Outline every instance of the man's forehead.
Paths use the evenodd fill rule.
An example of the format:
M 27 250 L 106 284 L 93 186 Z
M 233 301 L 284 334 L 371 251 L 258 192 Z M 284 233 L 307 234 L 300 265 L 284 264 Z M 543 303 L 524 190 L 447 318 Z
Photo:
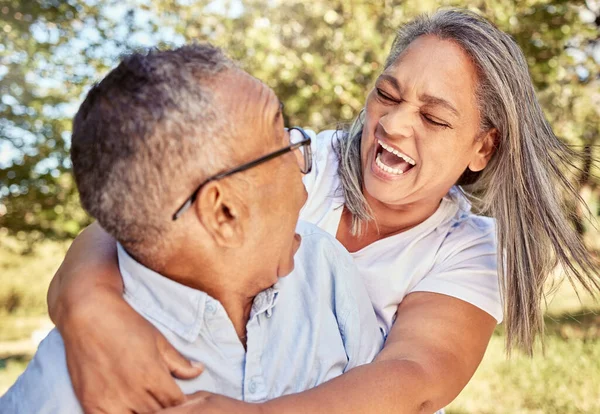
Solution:
M 260 80 L 239 69 L 236 68 L 224 74 L 222 80 L 217 83 L 215 93 L 217 95 L 238 110 L 245 109 L 254 112 L 254 116 L 258 115 L 260 111 L 277 112 L 280 106 L 280 102 L 273 90 Z
M 272 89 L 262 82 L 243 71 L 236 68 L 221 76 L 215 84 L 215 102 L 217 109 L 224 118 L 228 118 L 235 130 L 235 134 L 239 134 L 236 139 L 243 140 L 248 144 L 253 141 L 258 145 L 264 145 L 263 142 L 274 142 L 277 132 L 281 127 L 281 103 Z M 247 133 L 252 130 L 252 134 Z

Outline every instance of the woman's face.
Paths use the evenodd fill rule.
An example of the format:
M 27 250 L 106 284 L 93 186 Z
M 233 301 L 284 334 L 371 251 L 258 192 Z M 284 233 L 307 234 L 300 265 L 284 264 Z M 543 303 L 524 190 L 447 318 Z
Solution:
M 404 52 L 395 63 L 383 72 L 367 99 L 361 147 L 364 188 L 367 196 L 391 206 L 406 206 L 437 203 L 457 181 L 467 167 L 476 172 L 484 168 L 493 150 L 493 132 L 480 132 L 480 122 L 475 94 L 477 83 L 476 71 L 467 54 L 455 43 L 432 36 L 423 36 L 414 41 Z

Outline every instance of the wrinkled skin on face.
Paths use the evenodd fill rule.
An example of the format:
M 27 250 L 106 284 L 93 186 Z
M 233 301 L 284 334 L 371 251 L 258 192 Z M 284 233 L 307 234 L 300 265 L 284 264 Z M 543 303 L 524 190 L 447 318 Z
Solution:
M 476 100 L 477 72 L 468 55 L 455 43 L 432 36 L 423 36 L 414 41 L 395 62 L 382 73 L 367 98 L 364 125 L 361 144 L 361 152 L 365 195 L 371 204 L 382 204 L 391 208 L 415 210 L 415 206 L 431 212 L 468 167 L 475 172 L 483 169 L 491 156 L 494 143 L 494 131 L 480 131 L 480 119 Z
M 294 268 L 294 255 L 300 244 L 300 236 L 296 234 L 295 230 L 300 210 L 306 199 L 306 191 L 303 184 L 297 154 L 287 153 L 231 178 L 233 189 L 238 195 L 245 211 L 241 214 L 242 240 L 236 256 L 238 263 L 244 263 L 237 277 L 250 279 L 245 284 L 255 294 L 274 284 L 278 278 L 288 275 Z M 241 155 L 237 156 L 238 163 L 245 163 L 282 148 L 290 144 L 289 132 L 284 129 L 283 118 L 280 102 L 272 90 L 261 82 L 242 71 L 236 70 L 226 76 L 232 79 L 225 79 L 220 87 L 217 99 L 222 99 L 236 123 L 231 128 L 241 141 L 236 145 Z

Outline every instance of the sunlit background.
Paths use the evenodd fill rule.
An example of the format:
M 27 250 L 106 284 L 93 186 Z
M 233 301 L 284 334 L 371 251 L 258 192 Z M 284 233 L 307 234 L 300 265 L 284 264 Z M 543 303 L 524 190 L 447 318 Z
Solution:
M 591 225 L 600 215 L 600 174 L 591 159 L 600 157 L 600 0 L 581 0 L 411 1 L 270 0 L 257 1 L 127 0 L 0 0 L 0 232 L 0 395 L 4 392 L 24 369 L 38 343 L 52 325 L 46 316 L 45 295 L 49 281 L 71 240 L 90 221 L 80 207 L 70 170 L 69 151 L 71 120 L 86 91 L 129 51 L 152 47 L 178 46 L 190 41 L 209 41 L 225 48 L 245 69 L 271 86 L 285 104 L 287 122 L 319 130 L 350 121 L 362 107 L 369 88 L 380 71 L 398 26 L 417 15 L 444 6 L 459 6 L 478 11 L 514 37 L 524 50 L 540 101 L 557 135 L 585 155 L 577 177 L 580 191 L 591 211 L 574 211 L 573 223 L 595 255 L 600 249 L 600 232 Z M 541 348 L 532 360 L 516 354 L 509 362 L 504 356 L 502 327 L 496 331 L 483 364 L 469 386 L 449 408 L 448 413 L 591 413 L 600 411 L 600 304 L 584 296 L 582 303 L 565 283 L 549 299 L 544 356 Z

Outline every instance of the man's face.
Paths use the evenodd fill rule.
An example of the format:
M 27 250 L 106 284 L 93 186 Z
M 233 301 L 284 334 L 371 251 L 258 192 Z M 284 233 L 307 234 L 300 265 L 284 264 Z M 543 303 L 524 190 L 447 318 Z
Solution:
M 290 273 L 294 267 L 294 255 L 300 244 L 300 236 L 295 233 L 299 212 L 305 201 L 307 196 L 302 180 L 302 175 L 297 154 L 290 152 L 260 165 L 240 174 L 235 183 L 243 203 L 247 208 L 246 220 L 243 224 L 244 232 L 243 246 L 239 250 L 239 263 L 244 265 L 239 270 L 239 277 L 248 277 L 246 285 L 254 288 L 257 292 L 273 285 L 278 279 Z M 239 70 L 232 70 L 225 77 L 219 89 L 220 97 L 231 112 L 235 121 L 233 128 L 240 141 L 236 147 L 240 152 L 234 157 L 241 163 L 248 162 L 289 145 L 290 141 L 289 133 L 284 127 L 281 103 L 271 89 L 258 80 Z

